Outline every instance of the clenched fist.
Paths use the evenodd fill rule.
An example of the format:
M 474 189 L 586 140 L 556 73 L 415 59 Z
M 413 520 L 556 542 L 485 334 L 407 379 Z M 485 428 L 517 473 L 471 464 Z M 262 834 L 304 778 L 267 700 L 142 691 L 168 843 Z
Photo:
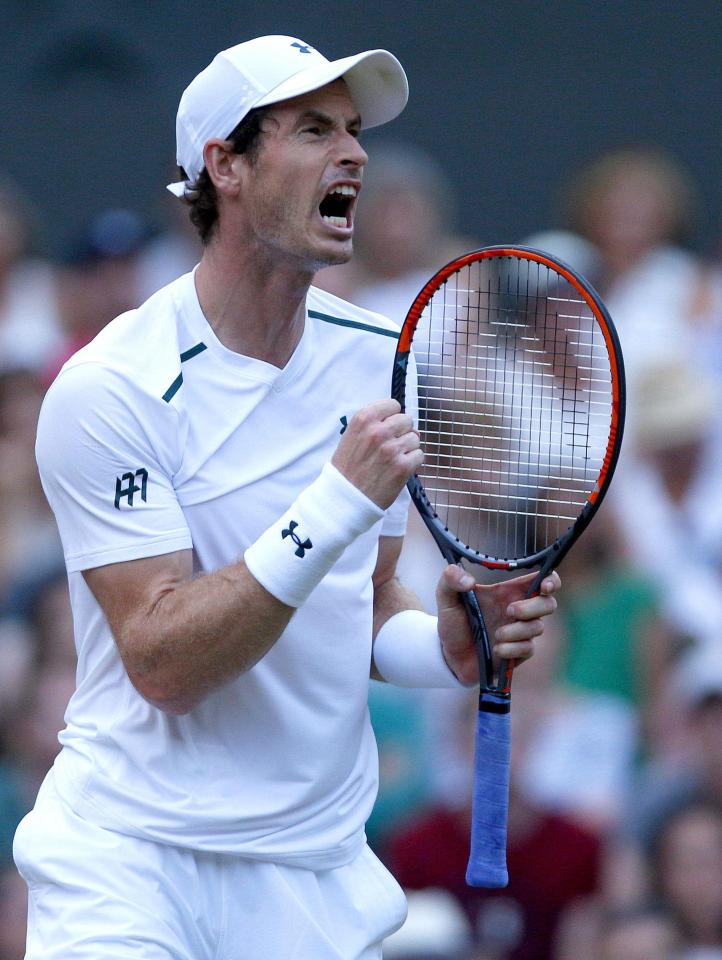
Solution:
M 384 399 L 368 405 L 357 412 L 351 420 L 332 459 L 333 465 L 355 486 L 382 509 L 388 508 L 394 501 L 410 476 L 417 471 L 423 461 L 423 454 L 418 433 L 415 429 L 411 417 L 400 412 L 400 405 L 396 400 Z

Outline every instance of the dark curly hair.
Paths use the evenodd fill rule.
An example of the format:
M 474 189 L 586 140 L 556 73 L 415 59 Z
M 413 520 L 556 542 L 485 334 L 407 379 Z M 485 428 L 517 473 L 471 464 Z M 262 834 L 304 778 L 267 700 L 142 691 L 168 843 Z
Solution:
M 215 187 L 207 171 L 204 166 L 195 183 L 187 185 L 183 199 L 188 204 L 190 218 L 197 230 L 204 245 L 208 243 L 212 236 L 218 219 L 217 195 Z M 251 110 L 225 139 L 232 142 L 235 153 L 247 155 L 252 162 L 258 153 L 262 122 L 269 111 L 269 107 L 262 107 Z M 178 166 L 179 180 L 184 181 L 188 179 L 185 169 Z

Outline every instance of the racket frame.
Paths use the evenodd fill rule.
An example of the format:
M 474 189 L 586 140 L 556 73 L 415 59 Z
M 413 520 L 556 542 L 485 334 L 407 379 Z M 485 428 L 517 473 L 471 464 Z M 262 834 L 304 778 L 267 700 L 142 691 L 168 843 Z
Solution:
M 595 290 L 569 265 L 537 249 L 519 245 L 496 245 L 478 249 L 448 263 L 424 285 L 409 310 L 400 334 L 392 377 L 392 395 L 405 411 L 406 377 L 415 331 L 424 310 L 433 296 L 449 278 L 465 267 L 485 259 L 509 257 L 535 262 L 562 276 L 577 292 L 591 310 L 603 335 L 610 364 L 611 384 L 610 434 L 599 474 L 575 521 L 549 545 L 529 556 L 509 558 L 490 556 L 470 547 L 458 538 L 438 516 L 425 491 L 420 477 L 415 473 L 406 484 L 416 508 L 447 562 L 461 564 L 466 560 L 492 570 L 510 571 L 540 567 L 527 595 L 536 595 L 544 578 L 558 566 L 589 524 L 604 499 L 617 464 L 623 434 L 626 405 L 625 375 L 619 339 L 612 320 Z M 506 813 L 509 783 L 511 681 L 514 662 L 501 662 L 495 677 L 491 644 L 476 593 L 472 590 L 462 594 L 479 661 L 480 686 L 474 766 L 475 772 L 472 808 L 471 846 L 466 878 L 468 885 L 495 888 L 506 886 L 508 879 L 506 864 Z
M 619 338 L 611 318 L 594 288 L 567 264 L 537 249 L 521 245 L 496 245 L 480 248 L 450 262 L 436 273 L 419 292 L 408 312 L 399 337 L 392 379 L 392 397 L 398 401 L 404 412 L 406 374 L 416 328 L 423 312 L 433 296 L 449 278 L 465 267 L 485 259 L 508 257 L 526 259 L 547 267 L 560 275 L 571 284 L 590 308 L 603 335 L 610 363 L 612 395 L 611 400 L 611 429 L 600 472 L 577 518 L 567 530 L 540 551 L 523 558 L 508 558 L 491 556 L 468 546 L 451 531 L 438 516 L 426 494 L 419 476 L 415 473 L 407 483 L 408 490 L 420 515 L 443 553 L 450 552 L 456 562 L 464 559 L 493 570 L 508 570 L 541 568 L 532 593 L 537 592 L 539 585 L 546 575 L 560 563 L 588 525 L 601 504 L 608 489 L 618 461 L 623 433 L 626 408 L 626 391 L 624 369 Z

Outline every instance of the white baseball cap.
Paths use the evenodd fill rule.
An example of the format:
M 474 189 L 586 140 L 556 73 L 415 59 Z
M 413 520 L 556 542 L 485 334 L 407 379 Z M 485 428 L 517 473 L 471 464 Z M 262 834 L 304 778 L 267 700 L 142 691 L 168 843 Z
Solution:
M 195 182 L 204 167 L 203 148 L 210 138 L 226 138 L 252 109 L 295 97 L 315 90 L 343 76 L 365 128 L 380 125 L 396 117 L 405 107 L 408 97 L 408 82 L 402 66 L 392 54 L 384 50 L 372 50 L 331 62 L 308 44 L 293 37 L 273 35 L 246 41 L 221 52 L 188 86 L 181 97 L 176 120 L 177 160 L 190 179 L 168 185 L 168 189 L 178 197 L 183 197 L 187 184 Z

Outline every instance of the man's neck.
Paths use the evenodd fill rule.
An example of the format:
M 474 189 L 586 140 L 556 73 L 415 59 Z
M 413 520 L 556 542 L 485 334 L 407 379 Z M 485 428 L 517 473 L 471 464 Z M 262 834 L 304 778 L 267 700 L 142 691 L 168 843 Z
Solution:
M 284 368 L 303 335 L 306 295 L 314 274 L 286 264 L 260 262 L 251 252 L 227 254 L 221 245 L 211 245 L 205 250 L 195 278 L 196 288 L 201 308 L 209 324 L 220 341 L 230 350 Z

